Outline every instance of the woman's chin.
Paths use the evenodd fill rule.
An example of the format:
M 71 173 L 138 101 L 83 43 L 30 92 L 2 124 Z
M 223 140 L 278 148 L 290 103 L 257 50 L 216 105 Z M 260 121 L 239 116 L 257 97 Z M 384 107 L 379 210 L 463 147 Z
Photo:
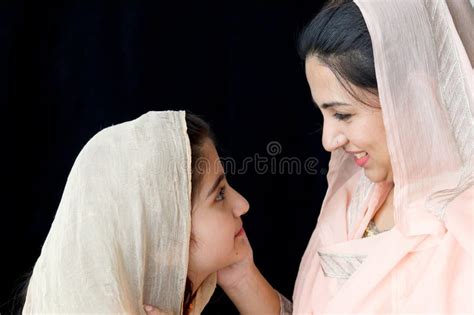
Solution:
M 364 172 L 365 176 L 372 182 L 374 183 L 389 182 L 393 182 L 392 176 L 387 172 L 379 170 L 369 169 L 365 169 Z
M 371 169 L 364 169 L 364 173 L 367 178 L 371 181 L 375 183 L 377 183 L 381 182 L 385 180 L 385 176 L 382 175 L 381 172 L 377 172 L 377 170 Z

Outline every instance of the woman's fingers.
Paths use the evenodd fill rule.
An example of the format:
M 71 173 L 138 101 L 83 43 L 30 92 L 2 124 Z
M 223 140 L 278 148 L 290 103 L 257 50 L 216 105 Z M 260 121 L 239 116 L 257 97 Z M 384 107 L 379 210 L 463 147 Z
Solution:
M 145 313 L 146 311 L 147 315 L 165 315 L 170 314 L 172 313 L 168 313 L 162 312 L 158 309 L 155 307 L 148 305 L 144 305 Z

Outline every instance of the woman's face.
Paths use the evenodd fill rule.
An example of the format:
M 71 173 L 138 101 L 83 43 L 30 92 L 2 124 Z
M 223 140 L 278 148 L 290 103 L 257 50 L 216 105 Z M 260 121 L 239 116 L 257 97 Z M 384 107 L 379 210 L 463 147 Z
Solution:
M 330 152 L 340 148 L 352 156 L 356 164 L 364 169 L 365 175 L 373 182 L 393 182 L 392 168 L 388 151 L 384 125 L 378 97 L 357 87 L 351 86 L 362 100 L 374 107 L 370 107 L 358 101 L 347 92 L 330 69 L 322 64 L 315 56 L 307 58 L 305 64 L 307 78 L 313 99 L 323 114 L 324 123 L 322 140 L 324 148 Z
M 204 159 L 200 159 L 197 164 L 201 177 L 197 191 L 193 191 L 192 226 L 188 275 L 193 283 L 200 282 L 216 271 L 241 260 L 247 254 L 248 247 L 244 238 L 244 233 L 241 216 L 249 211 L 249 205 L 246 199 L 231 187 L 227 182 L 222 165 L 215 147 L 211 140 L 207 140 L 202 149 L 204 153 Z

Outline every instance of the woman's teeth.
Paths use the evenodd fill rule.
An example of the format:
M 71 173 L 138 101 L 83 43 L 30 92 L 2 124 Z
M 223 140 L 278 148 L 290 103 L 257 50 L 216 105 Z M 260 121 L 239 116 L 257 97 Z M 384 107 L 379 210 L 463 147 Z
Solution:
M 368 155 L 368 154 L 367 152 L 364 152 L 355 154 L 354 155 L 356 159 L 360 159 Z

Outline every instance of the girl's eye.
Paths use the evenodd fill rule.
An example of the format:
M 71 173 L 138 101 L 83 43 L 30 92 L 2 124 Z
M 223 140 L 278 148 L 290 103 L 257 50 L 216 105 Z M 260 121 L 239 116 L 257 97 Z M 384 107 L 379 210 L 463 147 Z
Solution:
M 221 201 L 224 200 L 225 187 L 222 187 L 219 191 L 218 195 L 217 195 L 215 200 L 217 201 Z
M 334 117 L 339 120 L 344 121 L 348 120 L 352 115 L 350 114 L 346 114 L 336 113 L 335 112 Z

